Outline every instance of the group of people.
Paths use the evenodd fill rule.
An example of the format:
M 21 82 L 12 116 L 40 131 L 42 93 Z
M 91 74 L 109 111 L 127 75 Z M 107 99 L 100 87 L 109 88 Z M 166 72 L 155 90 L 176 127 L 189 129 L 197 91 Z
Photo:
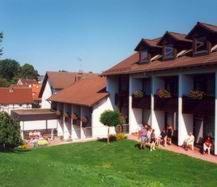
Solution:
M 144 149 L 147 144 L 150 148 L 150 151 L 156 150 L 156 146 L 158 146 L 162 141 L 163 143 L 163 145 L 166 146 L 166 144 L 171 144 L 172 142 L 172 137 L 173 131 L 171 126 L 168 126 L 167 130 L 163 129 L 163 130 L 160 137 L 156 137 L 155 130 L 156 129 L 151 128 L 148 124 L 144 124 L 140 132 L 140 138 L 141 142 L 140 145 L 140 149 Z
M 156 150 L 156 141 L 155 130 L 150 127 L 150 126 L 146 124 L 144 125 L 143 126 L 140 132 L 140 137 L 141 141 L 140 145 L 140 149 L 144 149 L 147 144 L 151 145 L 150 146 L 150 151 L 155 150 Z
M 140 145 L 140 149 L 144 149 L 147 145 L 148 146 L 150 147 L 150 151 L 156 150 L 156 145 L 157 147 L 160 143 L 161 144 L 164 146 L 170 145 L 172 144 L 172 140 L 173 132 L 172 126 L 168 125 L 166 129 L 165 127 L 161 132 L 159 137 L 157 137 L 155 133 L 155 129 L 151 128 L 151 126 L 147 124 L 144 124 L 141 129 L 139 135 L 141 141 Z M 187 151 L 190 146 L 192 150 L 194 150 L 194 146 L 195 138 L 192 132 L 190 132 L 184 141 L 183 146 L 186 151 Z M 207 136 L 204 140 L 203 143 L 202 152 L 203 154 L 207 152 L 209 155 L 211 150 L 212 149 L 213 143 L 211 136 Z

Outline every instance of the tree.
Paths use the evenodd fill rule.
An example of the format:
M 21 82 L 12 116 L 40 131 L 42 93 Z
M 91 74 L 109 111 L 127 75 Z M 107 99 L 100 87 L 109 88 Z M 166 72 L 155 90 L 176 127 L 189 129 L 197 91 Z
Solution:
M 109 143 L 109 131 L 110 127 L 114 127 L 118 125 L 122 125 L 123 121 L 123 120 L 120 113 L 117 111 L 115 111 L 107 110 L 103 112 L 100 117 L 100 122 L 106 126 L 108 126 L 108 132 L 107 143 Z
M 8 87 L 10 84 L 6 79 L 2 78 L 0 78 L 0 87 Z
M 5 60 L 1 60 L 0 63 L 0 74 L 2 77 L 3 78 L 4 78 L 9 81 L 13 79 L 18 73 L 20 70 L 20 65 L 16 60 L 8 59 L 3 59 Z
M 3 150 L 8 150 L 13 149 L 18 146 L 22 143 L 22 141 L 20 133 L 20 127 L 19 123 L 14 120 L 5 112 L 0 112 L 0 148 L 5 149 Z
M 38 71 L 34 69 L 35 68 L 31 65 L 29 64 L 25 64 L 21 67 L 20 76 L 19 74 L 20 78 L 31 79 L 36 79 L 37 81 L 38 77 Z
M 1 31 L 0 36 L 0 44 L 2 41 L 3 37 L 3 33 Z M 2 54 L 3 49 L 1 47 L 0 49 L 0 57 Z

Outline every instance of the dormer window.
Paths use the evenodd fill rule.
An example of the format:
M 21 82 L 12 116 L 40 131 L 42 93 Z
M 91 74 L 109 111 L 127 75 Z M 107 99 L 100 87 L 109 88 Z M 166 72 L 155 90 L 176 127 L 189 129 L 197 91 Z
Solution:
M 143 50 L 141 51 L 140 52 L 140 63 L 145 63 L 149 61 L 149 54 L 147 50 Z
M 175 51 L 173 46 L 171 45 L 166 45 L 168 46 L 164 46 L 164 49 L 163 54 L 164 52 L 163 56 L 164 60 L 174 59 L 175 55 L 174 51 Z
M 209 44 L 206 38 L 207 37 L 201 37 L 199 38 L 195 38 L 194 41 L 194 47 L 193 45 L 194 50 L 194 54 L 207 54 L 208 52 L 208 48 Z

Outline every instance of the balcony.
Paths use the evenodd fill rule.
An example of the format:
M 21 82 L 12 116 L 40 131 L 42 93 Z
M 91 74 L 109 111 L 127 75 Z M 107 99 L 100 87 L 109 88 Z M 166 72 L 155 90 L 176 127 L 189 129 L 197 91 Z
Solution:
M 163 98 L 162 96 L 162 98 L 156 95 L 154 97 L 154 109 L 157 110 L 168 112 L 177 112 L 178 110 L 178 97 L 173 96 L 169 98 Z
M 136 97 L 132 96 L 132 107 L 135 108 L 146 109 L 150 109 L 151 103 L 151 96 L 149 95 L 145 95 L 142 97 Z
M 115 104 L 119 106 L 120 107 L 127 107 L 129 103 L 129 96 L 128 92 L 121 92 L 116 94 L 115 95 Z
M 215 98 L 212 96 L 208 96 L 204 97 L 201 99 L 194 99 L 190 97 L 186 96 L 183 96 L 182 103 L 183 101 L 183 113 L 191 114 L 204 115 L 214 115 L 215 111 Z

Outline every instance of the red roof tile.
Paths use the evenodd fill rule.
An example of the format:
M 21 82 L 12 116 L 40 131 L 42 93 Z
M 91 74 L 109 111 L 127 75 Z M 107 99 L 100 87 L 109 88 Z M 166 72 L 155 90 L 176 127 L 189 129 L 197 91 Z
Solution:
M 101 75 L 109 75 L 122 74 L 126 74 L 144 72 L 149 72 L 165 70 L 170 70 L 180 68 L 193 67 L 202 65 L 211 65 L 216 64 L 217 66 L 217 52 L 214 52 L 209 55 L 197 56 L 193 57 L 187 56 L 183 56 L 174 60 L 162 61 L 158 60 L 148 63 L 142 64 L 138 64 L 139 58 L 139 54 L 137 53 L 134 54 L 129 57 L 118 64 L 114 66 L 108 70 L 102 73 L 104 74 Z
M 97 77 L 92 77 L 78 81 L 78 82 L 68 88 L 65 89 L 50 97 L 49 100 L 57 102 L 73 104 L 82 105 L 91 107 L 92 106 L 104 98 L 108 96 L 108 94 L 105 90 L 106 86 L 106 80 L 104 77 L 96 76 Z
M 30 88 L 21 88 L 15 87 L 17 88 L 0 88 L 0 103 L 1 105 L 12 104 L 29 104 L 33 103 L 32 93 L 32 89 Z
M 54 72 L 48 71 L 50 72 L 47 72 L 44 78 L 41 89 L 39 95 L 39 97 L 42 97 L 42 94 L 43 92 L 47 81 L 49 81 L 49 82 L 52 87 L 52 88 L 61 90 L 62 89 L 66 88 L 74 84 L 76 81 L 87 78 L 88 77 L 94 77 L 99 75 L 92 73 L 74 72 Z

